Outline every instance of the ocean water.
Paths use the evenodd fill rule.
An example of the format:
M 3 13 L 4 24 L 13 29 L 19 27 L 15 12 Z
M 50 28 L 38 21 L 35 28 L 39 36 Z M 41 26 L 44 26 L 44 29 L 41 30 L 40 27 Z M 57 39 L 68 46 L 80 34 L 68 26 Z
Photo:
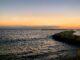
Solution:
M 0 56 L 5 56 L 3 55 L 8 56 L 6 55 L 13 54 L 11 55 L 16 56 L 11 58 L 11 59 L 16 60 L 49 60 L 51 59 L 56 60 L 62 58 L 64 58 L 68 56 L 74 56 L 75 54 L 76 47 L 60 42 L 50 38 L 51 35 L 64 31 L 62 30 L 0 30 Z M 9 58 L 4 58 L 2 59 L 6 60 Z

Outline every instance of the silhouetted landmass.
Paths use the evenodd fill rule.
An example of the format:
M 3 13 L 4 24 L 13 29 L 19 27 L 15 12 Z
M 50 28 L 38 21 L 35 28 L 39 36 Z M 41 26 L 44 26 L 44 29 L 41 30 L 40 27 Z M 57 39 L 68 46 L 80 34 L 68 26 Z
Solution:
M 6 27 L 8 26 L 3 27 L 5 26 L 1 27 L 0 25 L 0 30 L 80 30 L 80 29 L 64 29 L 57 26 L 46 26 L 34 27 L 28 27 L 24 26 L 20 27 Z
M 69 31 L 66 31 L 58 33 L 54 35 L 52 35 L 52 38 L 57 40 L 60 41 L 67 43 L 76 45 L 80 46 L 80 36 L 79 36 L 72 34 L 76 31 L 71 31 L 73 30 Z
M 37 26 L 39 27 L 31 26 L 24 26 L 16 27 L 12 27 L 2 26 L 4 27 L 0 27 L 0 30 L 5 30 L 3 29 L 12 30 L 41 30 L 39 29 L 43 30 L 42 29 L 44 30 L 51 29 L 49 30 L 54 29 L 58 29 L 60 27 L 54 26 Z

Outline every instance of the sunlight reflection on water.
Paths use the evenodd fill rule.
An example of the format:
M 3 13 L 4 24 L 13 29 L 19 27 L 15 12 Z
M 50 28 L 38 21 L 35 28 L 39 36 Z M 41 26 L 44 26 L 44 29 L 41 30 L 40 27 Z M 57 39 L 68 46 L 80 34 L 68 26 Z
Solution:
M 62 31 L 63 30 L 0 30 L 0 54 L 3 54 L 14 53 L 14 54 L 26 52 L 28 54 L 25 56 L 39 54 L 48 53 L 48 56 L 43 58 L 57 57 L 56 56 L 58 57 L 58 55 L 63 55 L 63 56 L 70 52 L 73 53 L 70 51 L 72 51 L 76 48 L 73 47 L 72 49 L 72 47 L 60 42 L 53 40 L 52 39 L 47 36 L 49 36 Z

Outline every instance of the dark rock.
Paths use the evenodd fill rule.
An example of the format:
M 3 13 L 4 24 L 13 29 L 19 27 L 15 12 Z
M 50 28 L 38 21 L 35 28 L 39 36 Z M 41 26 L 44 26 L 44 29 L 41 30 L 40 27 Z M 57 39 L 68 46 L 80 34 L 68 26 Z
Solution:
M 78 45 L 80 46 L 80 36 L 79 36 L 72 34 L 76 31 L 63 31 L 65 32 L 61 32 L 51 36 L 52 38 L 53 39 L 67 43 L 71 44 Z

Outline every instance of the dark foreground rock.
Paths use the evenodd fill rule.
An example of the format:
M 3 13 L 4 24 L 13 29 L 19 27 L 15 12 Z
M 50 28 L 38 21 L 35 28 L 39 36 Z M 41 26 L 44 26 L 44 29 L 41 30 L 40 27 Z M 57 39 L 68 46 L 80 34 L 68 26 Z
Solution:
M 75 45 L 80 46 L 80 36 L 79 36 L 72 34 L 76 31 L 63 31 L 65 32 L 61 32 L 51 36 L 52 38 L 57 40 L 60 41 L 71 44 Z

